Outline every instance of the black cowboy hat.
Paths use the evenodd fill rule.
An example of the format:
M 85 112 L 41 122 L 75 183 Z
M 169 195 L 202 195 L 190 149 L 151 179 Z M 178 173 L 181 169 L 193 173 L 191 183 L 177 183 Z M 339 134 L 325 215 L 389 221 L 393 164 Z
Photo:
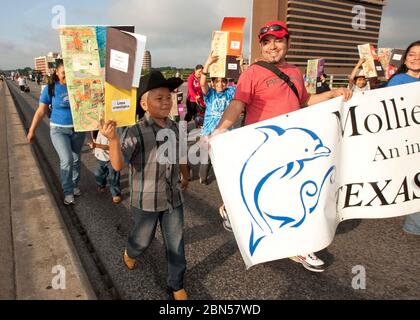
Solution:
M 140 99 L 144 93 L 153 89 L 163 87 L 168 88 L 171 92 L 180 86 L 183 82 L 182 78 L 174 77 L 166 79 L 161 72 L 157 71 L 153 71 L 148 74 L 142 77 L 141 77 L 138 90 L 138 98 Z

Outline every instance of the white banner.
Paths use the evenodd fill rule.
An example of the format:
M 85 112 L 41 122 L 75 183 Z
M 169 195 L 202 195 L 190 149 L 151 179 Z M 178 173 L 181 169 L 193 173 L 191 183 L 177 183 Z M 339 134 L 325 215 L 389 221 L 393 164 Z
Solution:
M 379 89 L 356 94 L 344 104 L 341 97 L 294 112 L 228 132 L 217 136 L 211 140 L 211 157 L 218 184 L 227 210 L 240 251 L 247 267 L 263 262 L 321 250 L 332 242 L 338 224 L 344 220 L 358 218 L 383 218 L 399 216 L 420 211 L 420 83 L 414 83 L 401 86 Z

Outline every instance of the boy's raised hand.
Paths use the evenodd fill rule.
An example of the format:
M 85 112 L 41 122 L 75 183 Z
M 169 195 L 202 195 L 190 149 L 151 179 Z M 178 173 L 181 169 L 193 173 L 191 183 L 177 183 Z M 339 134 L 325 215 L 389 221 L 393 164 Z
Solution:
M 241 66 L 242 65 L 244 64 L 244 59 L 242 54 L 236 58 L 237 62 L 238 60 Z
M 205 66 L 209 66 L 217 61 L 219 57 L 213 55 L 213 51 L 211 51 L 209 55 L 205 64 Z
M 240 71 L 243 72 L 244 70 L 244 59 L 242 53 L 240 56 L 236 58 L 237 62 L 238 60 L 239 62 Z
M 108 140 L 112 140 L 116 138 L 117 137 L 116 128 L 116 122 L 111 120 L 109 120 L 105 122 L 104 121 L 102 118 L 99 123 L 99 130 L 103 136 L 104 135 Z
M 365 63 L 367 59 L 363 57 L 361 57 L 358 62 L 357 64 L 359 67 L 364 63 Z

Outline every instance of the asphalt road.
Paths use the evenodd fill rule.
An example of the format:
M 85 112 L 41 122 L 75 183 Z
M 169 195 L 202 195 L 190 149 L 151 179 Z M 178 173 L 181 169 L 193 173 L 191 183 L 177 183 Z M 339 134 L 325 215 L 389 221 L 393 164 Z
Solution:
M 333 242 L 329 247 L 319 252 L 319 256 L 327 263 L 328 267 L 324 273 L 312 273 L 288 259 L 274 261 L 254 266 L 247 270 L 238 250 L 234 235 L 224 230 L 218 212 L 221 199 L 214 177 L 208 186 L 199 185 L 197 178 L 198 168 L 194 168 L 196 175 L 185 194 L 185 233 L 187 268 L 185 287 L 191 299 L 268 299 L 272 300 L 305 299 L 420 299 L 420 237 L 406 234 L 402 230 L 403 217 L 386 219 L 356 220 L 345 221 L 340 224 Z M 151 246 L 139 260 L 139 268 L 128 272 L 120 259 L 132 224 L 128 207 L 128 179 L 126 170 L 122 172 L 123 203 L 119 205 L 112 204 L 110 193 L 104 194 L 97 193 L 93 174 L 95 159 L 91 151 L 86 147 L 83 152 L 83 161 L 81 183 L 82 196 L 76 199 L 77 203 L 71 210 L 78 220 L 90 243 L 97 259 L 104 269 L 101 277 L 88 259 L 82 259 L 100 298 L 107 299 L 117 296 L 123 299 L 168 299 L 165 292 L 166 280 L 166 261 L 161 234 L 159 229 Z M 47 161 L 52 169 L 44 175 L 57 177 L 59 166 L 58 158 L 52 146 L 47 121 L 37 130 L 37 138 L 44 154 L 42 161 Z M 31 120 L 37 104 L 39 89 L 34 83 L 30 83 L 32 89 L 30 93 L 20 93 L 15 83 L 11 88 L 27 122 Z M 366 273 L 366 289 L 354 289 L 351 284 L 356 274 L 351 272 L 357 266 L 362 266 Z M 111 282 L 114 287 L 114 296 L 107 292 Z M 87 246 L 78 242 L 81 236 L 75 235 L 76 246 Z M 108 283 L 100 283 L 104 273 L 109 279 Z M 69 214 L 69 210 L 61 205 L 63 215 Z M 60 190 L 53 191 L 60 202 Z M 81 248 L 81 255 L 88 254 Z

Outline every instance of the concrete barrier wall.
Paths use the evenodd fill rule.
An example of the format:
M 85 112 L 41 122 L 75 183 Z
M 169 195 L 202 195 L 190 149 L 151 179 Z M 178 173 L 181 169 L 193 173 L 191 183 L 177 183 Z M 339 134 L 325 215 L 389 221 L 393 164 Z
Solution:
M 57 206 L 52 198 L 35 159 L 31 146 L 26 141 L 26 134 L 7 86 L 4 83 L 0 94 L 4 94 L 6 117 L 7 143 L 7 151 L 10 186 L 10 206 L 13 247 L 15 283 L 15 299 L 97 299 L 89 282 Z

